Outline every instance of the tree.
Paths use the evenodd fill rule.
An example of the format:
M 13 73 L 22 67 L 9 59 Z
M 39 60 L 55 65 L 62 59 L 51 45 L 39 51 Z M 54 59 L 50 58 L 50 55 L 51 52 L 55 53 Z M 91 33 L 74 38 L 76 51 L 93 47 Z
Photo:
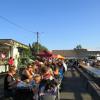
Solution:
M 41 51 L 45 51 L 43 50 L 48 51 L 48 49 L 44 46 L 39 43 L 35 42 L 34 41 L 32 45 L 33 46 L 29 45 L 31 49 L 32 53 L 33 54 L 37 54 L 38 50 L 40 52 Z
M 74 48 L 74 50 L 78 50 L 82 49 L 82 46 L 80 44 L 78 45 Z
M 31 49 L 25 49 L 23 50 L 23 54 L 25 57 L 29 57 L 31 55 L 30 50 Z

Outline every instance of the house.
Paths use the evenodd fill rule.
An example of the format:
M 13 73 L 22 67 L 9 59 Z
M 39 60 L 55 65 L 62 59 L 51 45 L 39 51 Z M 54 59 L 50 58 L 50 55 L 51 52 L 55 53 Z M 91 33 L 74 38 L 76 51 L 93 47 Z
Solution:
M 19 42 L 12 39 L 0 39 L 0 72 L 4 72 L 7 68 L 5 69 L 4 61 L 2 59 L 2 55 L 1 57 L 2 54 L 5 55 L 5 59 L 9 59 L 7 58 L 12 57 L 14 58 L 14 61 L 17 68 L 18 64 L 18 59 L 23 56 L 28 56 L 24 54 L 23 55 L 24 50 L 29 49 L 29 47 L 28 46 L 24 44 Z

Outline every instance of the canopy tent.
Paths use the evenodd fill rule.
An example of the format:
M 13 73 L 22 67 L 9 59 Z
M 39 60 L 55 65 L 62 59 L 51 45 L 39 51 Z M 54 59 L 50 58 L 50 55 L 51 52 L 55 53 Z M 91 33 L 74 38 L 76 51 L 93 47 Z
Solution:
M 54 54 L 53 53 L 52 58 L 60 59 L 64 59 L 66 58 L 60 55 L 56 55 Z
M 57 58 L 60 59 L 64 59 L 66 58 L 60 55 L 57 55 Z
M 52 57 L 53 58 L 57 58 L 57 55 L 53 54 Z
M 52 55 L 53 54 L 49 51 L 41 51 L 41 53 L 40 51 L 38 55 L 37 53 L 37 56 L 44 57 L 51 57 Z

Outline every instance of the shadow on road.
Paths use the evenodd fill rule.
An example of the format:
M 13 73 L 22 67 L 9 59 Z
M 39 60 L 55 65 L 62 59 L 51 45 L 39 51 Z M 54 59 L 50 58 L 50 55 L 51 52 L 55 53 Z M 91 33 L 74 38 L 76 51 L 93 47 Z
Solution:
M 93 100 L 91 96 L 87 91 L 85 86 L 82 84 L 84 83 L 79 74 L 74 70 L 69 70 L 71 71 L 68 71 L 65 75 L 63 82 L 63 85 L 61 93 L 61 100 Z

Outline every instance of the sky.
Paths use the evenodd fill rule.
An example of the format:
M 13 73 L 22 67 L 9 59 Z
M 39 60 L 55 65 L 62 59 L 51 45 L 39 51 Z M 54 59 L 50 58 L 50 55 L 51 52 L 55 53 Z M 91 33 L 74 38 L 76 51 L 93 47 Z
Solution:
M 42 45 L 46 46 L 49 50 L 59 49 L 72 49 L 76 47 L 77 45 L 81 44 L 83 48 L 94 49 L 99 49 L 100 51 L 100 0 L 0 0 L 0 38 L 3 39 L 13 39 L 28 45 L 30 43 L 36 42 L 36 32 L 39 32 L 39 41 Z

